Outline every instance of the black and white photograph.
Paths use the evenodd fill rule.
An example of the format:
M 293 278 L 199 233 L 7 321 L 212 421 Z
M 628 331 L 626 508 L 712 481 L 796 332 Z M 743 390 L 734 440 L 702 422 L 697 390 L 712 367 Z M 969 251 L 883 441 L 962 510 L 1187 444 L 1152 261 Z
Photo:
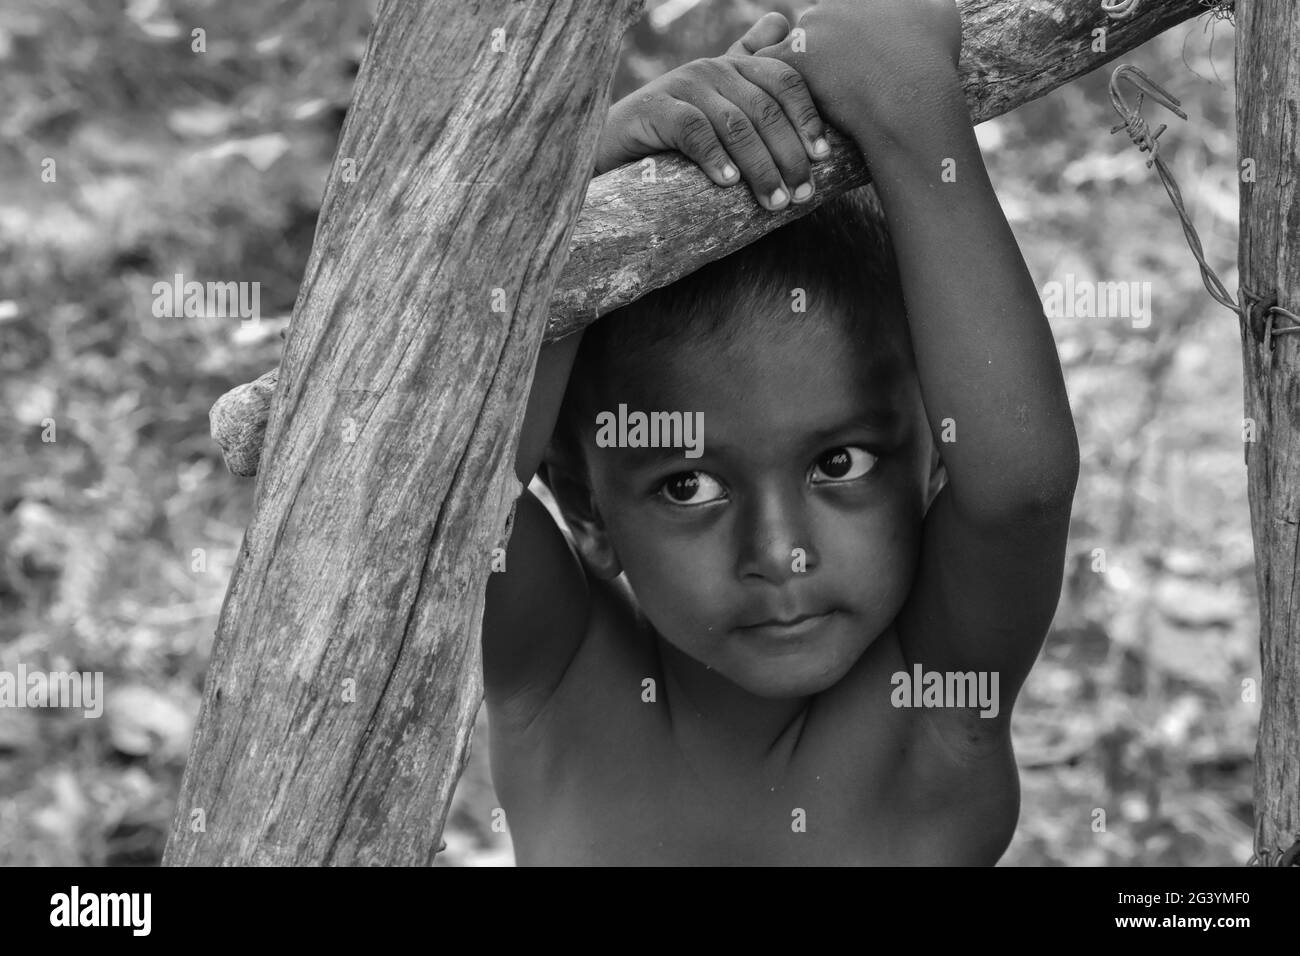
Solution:
M 150 934 L 147 904 L 111 901 L 112 873 L 162 868 L 729 867 L 1248 870 L 1300 864 L 1300 67 L 1300 5 L 1279 0 L 0 0 L 0 869 L 98 874 L 93 882 L 61 877 L 37 923 Z M 1187 881 L 1117 883 L 1090 912 L 1100 924 L 1233 933 L 1252 925 L 1247 885 L 1228 875 L 1200 900 Z

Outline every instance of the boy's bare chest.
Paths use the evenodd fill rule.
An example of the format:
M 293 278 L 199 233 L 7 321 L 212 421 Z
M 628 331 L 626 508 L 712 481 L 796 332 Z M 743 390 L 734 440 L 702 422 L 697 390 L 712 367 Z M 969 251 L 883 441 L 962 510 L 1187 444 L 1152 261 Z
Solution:
M 658 760 L 643 743 L 639 762 L 608 756 L 603 764 L 565 767 L 559 780 L 513 795 L 506 808 L 519 865 L 993 865 L 1013 832 L 1018 809 L 1018 791 L 1012 768 L 1010 781 L 954 780 L 947 795 L 925 787 L 893 786 L 874 793 L 852 774 L 833 768 L 822 774 L 788 773 L 777 779 L 703 780 L 669 755 Z
M 794 746 L 765 762 L 748 763 L 694 746 L 664 711 L 634 695 L 596 693 L 542 716 L 523 737 L 493 729 L 494 774 L 520 865 L 821 865 L 994 864 L 1009 842 L 1018 814 L 1019 787 L 1011 749 L 961 764 L 947 757 L 916 711 L 883 710 L 856 715 L 878 723 L 865 741 L 843 732 L 843 715 L 811 713 Z M 578 683 L 586 687 L 611 687 L 609 680 Z

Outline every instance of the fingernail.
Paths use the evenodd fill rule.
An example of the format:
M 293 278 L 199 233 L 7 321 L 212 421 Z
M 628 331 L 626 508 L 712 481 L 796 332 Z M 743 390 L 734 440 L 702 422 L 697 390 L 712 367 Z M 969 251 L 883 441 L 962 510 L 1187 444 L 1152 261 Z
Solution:
M 730 180 L 736 177 L 737 173 L 736 169 L 732 165 L 728 164 L 722 168 L 721 173 L 724 179 Z
M 784 204 L 787 200 L 788 196 L 784 189 L 779 188 L 770 195 L 770 204 L 775 207 Z
M 830 149 L 829 144 L 825 138 L 820 137 L 814 142 L 813 147 L 814 153 L 819 156 L 827 154 Z
M 806 199 L 811 196 L 813 192 L 813 186 L 809 183 L 804 183 L 797 187 L 794 192 L 794 196 L 795 200 L 801 201 Z

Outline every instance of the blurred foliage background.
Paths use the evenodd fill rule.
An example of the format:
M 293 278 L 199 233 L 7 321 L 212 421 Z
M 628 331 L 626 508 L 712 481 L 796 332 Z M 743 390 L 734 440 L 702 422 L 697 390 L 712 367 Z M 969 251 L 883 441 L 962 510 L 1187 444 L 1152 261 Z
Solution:
M 208 436 L 207 409 L 221 393 L 274 365 L 310 247 L 320 198 L 373 10 L 364 0 L 219 4 L 211 0 L 1 0 L 0 63 L 7 106 L 0 116 L 0 669 L 104 671 L 108 709 L 99 721 L 62 711 L 0 708 L 0 864 L 153 864 L 159 859 L 174 806 L 220 604 L 252 503 L 253 483 L 229 476 Z M 1240 344 L 1235 317 L 1209 300 L 1160 183 L 1127 138 L 1113 135 L 1105 69 L 978 129 L 995 184 L 1040 288 L 1050 280 L 1151 281 L 1155 316 L 1146 330 L 1123 319 L 1053 319 L 1084 454 L 1064 593 L 1046 648 L 1023 693 L 1013 725 L 1025 796 L 1008 864 L 1243 864 L 1251 852 L 1251 766 L 1258 712 L 1242 681 L 1258 678 L 1257 615 L 1242 447 Z M 1231 23 L 1205 15 L 1126 56 L 1181 99 L 1191 121 L 1174 123 L 1161 142 L 1213 263 L 1234 290 L 1237 204 Z M 647 16 L 627 34 L 615 97 L 690 59 L 718 54 L 769 8 L 794 16 L 803 5 L 735 0 L 649 0 Z M 494 833 L 483 722 L 450 817 L 442 864 L 511 863 L 508 833 Z M 153 317 L 151 285 L 178 273 L 204 281 L 260 281 L 263 323 L 247 331 L 234 319 Z M 206 53 L 192 52 L 192 29 L 206 30 Z M 57 441 L 41 441 L 44 420 L 55 420 Z M 45 159 L 56 161 L 56 182 L 41 181 Z

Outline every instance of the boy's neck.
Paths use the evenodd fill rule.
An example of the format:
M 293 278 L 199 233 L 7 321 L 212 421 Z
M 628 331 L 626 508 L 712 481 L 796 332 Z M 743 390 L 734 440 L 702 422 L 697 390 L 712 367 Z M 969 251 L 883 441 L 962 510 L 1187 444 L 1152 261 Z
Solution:
M 812 697 L 769 699 L 752 694 L 684 653 L 655 633 L 665 680 L 672 724 L 681 743 L 705 757 L 757 767 L 775 760 L 782 765 L 792 752 Z

